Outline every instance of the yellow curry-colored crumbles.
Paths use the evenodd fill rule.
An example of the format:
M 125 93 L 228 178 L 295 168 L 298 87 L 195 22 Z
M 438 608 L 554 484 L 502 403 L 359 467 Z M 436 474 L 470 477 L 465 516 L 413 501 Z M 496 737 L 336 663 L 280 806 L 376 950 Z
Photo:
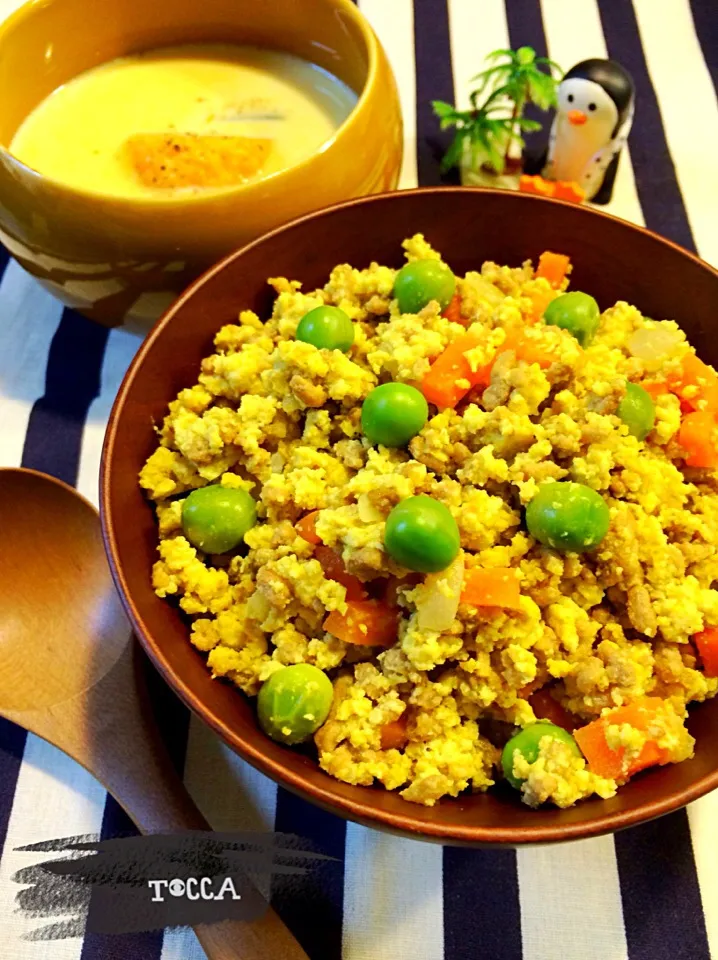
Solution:
M 692 757 L 694 742 L 685 726 L 687 704 L 716 695 L 718 681 L 718 375 L 699 359 L 675 322 L 646 318 L 629 303 L 600 304 L 583 291 L 566 292 L 572 269 L 567 257 L 548 252 L 515 268 L 488 262 L 459 278 L 420 234 L 403 243 L 407 263 L 400 271 L 374 263 L 365 270 L 339 264 L 321 289 L 304 292 L 297 280 L 269 279 L 277 295 L 270 318 L 240 311 L 238 322 L 221 328 L 194 384 L 173 401 L 139 480 L 158 511 L 159 545 L 151 582 L 159 597 L 175 598 L 188 618 L 188 635 L 213 674 L 257 699 L 259 721 L 269 735 L 287 744 L 313 739 L 322 770 L 344 782 L 399 791 L 406 800 L 428 805 L 506 779 L 532 807 L 549 801 L 563 808 L 592 795 L 607 798 L 640 769 Z

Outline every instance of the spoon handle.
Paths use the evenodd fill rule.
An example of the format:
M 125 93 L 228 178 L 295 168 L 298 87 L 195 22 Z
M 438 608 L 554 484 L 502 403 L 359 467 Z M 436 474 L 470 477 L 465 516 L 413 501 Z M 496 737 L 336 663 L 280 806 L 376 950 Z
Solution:
M 56 716 L 48 718 L 53 741 L 89 770 L 117 800 L 142 833 L 178 833 L 190 830 L 212 829 L 197 808 L 171 763 L 152 715 L 144 675 L 148 663 L 133 637 L 112 669 L 94 686 L 70 702 L 48 709 Z M 229 920 L 209 925 L 196 926 L 194 930 L 209 960 L 310 960 L 271 906 L 260 919 L 249 922 Z M 64 726 L 64 734 L 57 728 Z

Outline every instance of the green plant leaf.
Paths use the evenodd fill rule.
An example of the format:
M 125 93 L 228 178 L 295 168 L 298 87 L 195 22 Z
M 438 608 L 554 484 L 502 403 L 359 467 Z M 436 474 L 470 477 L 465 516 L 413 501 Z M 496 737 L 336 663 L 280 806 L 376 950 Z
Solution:
M 535 63 L 538 65 L 548 66 L 550 71 L 553 72 L 554 70 L 561 76 L 563 76 L 564 70 L 557 62 L 550 59 L 546 57 L 541 57 L 536 59 Z
M 466 139 L 466 135 L 462 132 L 458 131 L 448 148 L 442 159 L 440 167 L 442 172 L 446 172 L 452 168 L 459 165 L 460 163 Z
M 456 111 L 455 106 L 446 102 L 435 100 L 430 102 L 435 115 L 440 118 L 443 118 L 455 115 Z
M 545 110 L 556 103 L 556 84 L 553 78 L 546 74 L 538 71 L 529 79 L 529 96 L 532 102 L 540 108 Z

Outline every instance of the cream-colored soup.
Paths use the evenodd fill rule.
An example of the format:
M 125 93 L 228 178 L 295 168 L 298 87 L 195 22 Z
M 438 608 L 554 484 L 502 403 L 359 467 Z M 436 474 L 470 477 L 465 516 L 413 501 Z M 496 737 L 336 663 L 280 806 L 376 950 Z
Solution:
M 76 188 L 127 197 L 172 197 L 178 189 L 195 190 L 265 177 L 296 164 L 321 149 L 352 110 L 358 95 L 333 75 L 311 63 L 284 52 L 230 45 L 193 45 L 152 51 L 107 63 L 79 75 L 47 97 L 23 120 L 10 145 L 10 151 L 21 161 L 41 173 Z

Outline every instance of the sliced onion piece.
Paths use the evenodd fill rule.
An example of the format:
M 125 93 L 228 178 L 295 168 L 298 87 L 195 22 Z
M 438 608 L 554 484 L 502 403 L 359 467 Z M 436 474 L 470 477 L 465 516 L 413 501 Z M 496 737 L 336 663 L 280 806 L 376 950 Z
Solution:
M 361 494 L 357 501 L 359 518 L 364 523 L 368 523 L 381 521 L 386 518 L 377 507 L 372 503 L 367 494 Z
M 646 327 L 635 331 L 627 341 L 627 347 L 632 356 L 649 363 L 663 360 L 669 356 L 682 341 L 679 332 L 669 327 L 657 325 L 653 327 Z
M 448 629 L 456 616 L 464 578 L 464 554 L 460 550 L 458 555 L 447 568 L 437 573 L 427 575 L 421 585 L 416 588 L 418 622 L 420 629 L 440 632 Z

